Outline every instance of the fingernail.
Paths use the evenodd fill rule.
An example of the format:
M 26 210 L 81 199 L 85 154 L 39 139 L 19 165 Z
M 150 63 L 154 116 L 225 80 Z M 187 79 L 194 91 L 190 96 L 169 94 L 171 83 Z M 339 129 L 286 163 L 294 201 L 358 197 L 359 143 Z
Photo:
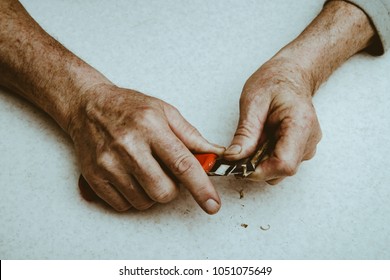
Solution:
M 220 208 L 219 202 L 218 204 L 215 200 L 212 199 L 207 200 L 204 204 L 204 207 L 206 211 L 210 214 L 214 214 L 217 213 Z
M 235 145 L 231 145 L 225 152 L 225 154 L 233 155 L 238 154 L 240 153 L 242 149 L 240 145 L 239 145 L 233 144 Z

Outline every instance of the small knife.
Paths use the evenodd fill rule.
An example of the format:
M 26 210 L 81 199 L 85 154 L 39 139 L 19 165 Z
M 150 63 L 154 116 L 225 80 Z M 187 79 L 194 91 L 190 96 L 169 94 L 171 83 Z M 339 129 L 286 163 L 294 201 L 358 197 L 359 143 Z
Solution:
M 222 158 L 218 158 L 218 156 L 214 154 L 195 154 L 195 156 L 198 160 L 206 172 L 210 176 L 223 176 L 234 175 L 237 177 L 246 177 L 253 173 L 260 162 L 264 160 L 269 156 L 271 149 L 271 141 L 267 140 L 260 145 L 256 152 L 252 156 L 236 161 L 229 161 Z

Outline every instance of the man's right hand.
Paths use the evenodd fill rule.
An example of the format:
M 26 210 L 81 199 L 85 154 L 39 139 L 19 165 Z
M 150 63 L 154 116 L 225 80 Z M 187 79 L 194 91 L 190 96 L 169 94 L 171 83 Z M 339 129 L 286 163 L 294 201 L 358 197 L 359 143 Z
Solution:
M 219 196 L 199 163 L 191 152 L 223 154 L 224 148 L 210 143 L 203 138 L 197 130 L 184 119 L 176 108 L 160 100 L 135 91 L 116 87 L 110 84 L 102 84 L 86 90 L 79 100 L 77 108 L 71 120 L 68 131 L 73 139 L 83 175 L 88 183 L 97 195 L 118 211 L 124 211 L 132 207 L 141 210 L 147 209 L 155 203 L 166 203 L 174 199 L 178 193 L 178 183 L 182 183 L 186 187 L 203 210 L 210 214 L 214 214 L 219 210 L 221 202 Z
M 220 198 L 200 165 L 191 152 L 223 154 L 224 148 L 210 144 L 180 114 L 175 108 L 155 98 L 134 91 L 116 87 L 97 71 L 72 53 L 44 31 L 31 17 L 19 2 L 14 0 L 0 0 L 0 85 L 18 93 L 49 114 L 73 139 L 84 177 L 96 194 L 118 211 L 123 211 L 133 207 L 137 209 L 147 209 L 156 202 L 163 203 L 171 201 L 178 193 L 178 183 L 182 183 L 191 193 L 200 206 L 209 214 L 216 213 L 220 207 Z

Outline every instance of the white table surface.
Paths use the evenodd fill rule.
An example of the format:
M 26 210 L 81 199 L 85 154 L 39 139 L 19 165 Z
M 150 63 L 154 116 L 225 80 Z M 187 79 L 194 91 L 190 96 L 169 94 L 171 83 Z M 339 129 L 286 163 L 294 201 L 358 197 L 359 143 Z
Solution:
M 119 214 L 82 199 L 77 186 L 79 170 L 71 141 L 49 117 L 22 99 L 0 89 L 0 259 L 390 259 L 390 119 L 388 115 L 390 104 L 390 55 L 377 57 L 361 54 L 352 58 L 332 75 L 316 94 L 314 101 L 324 135 L 314 159 L 302 164 L 298 173 L 276 186 L 236 180 L 232 178 L 211 178 L 221 196 L 223 205 L 218 215 L 210 216 L 203 213 L 186 190 L 171 204 L 154 206 L 150 211 Z M 295 1 L 272 0 L 262 1 L 216 1 L 196 0 L 137 1 L 23 0 L 25 7 L 49 33 L 120 86 L 132 88 L 166 100 L 172 104 L 211 141 L 227 145 L 233 135 L 238 117 L 238 102 L 242 86 L 251 73 L 300 32 L 322 8 L 322 1 L 303 0 Z M 239 192 L 242 188 L 245 196 L 240 200 Z M 268 225 L 270 229 L 265 231 L 260 228 Z

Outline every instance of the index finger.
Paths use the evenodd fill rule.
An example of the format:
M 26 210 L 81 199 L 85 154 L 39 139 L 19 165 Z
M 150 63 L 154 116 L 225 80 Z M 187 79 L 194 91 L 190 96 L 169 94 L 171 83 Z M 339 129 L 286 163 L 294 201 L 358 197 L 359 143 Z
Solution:
M 196 158 L 180 140 L 176 137 L 172 131 L 160 133 L 156 141 L 151 145 L 154 152 L 159 158 L 168 168 L 177 179 L 186 187 L 203 210 L 209 214 L 214 214 L 219 211 L 221 203 L 219 196 L 207 175 Z

